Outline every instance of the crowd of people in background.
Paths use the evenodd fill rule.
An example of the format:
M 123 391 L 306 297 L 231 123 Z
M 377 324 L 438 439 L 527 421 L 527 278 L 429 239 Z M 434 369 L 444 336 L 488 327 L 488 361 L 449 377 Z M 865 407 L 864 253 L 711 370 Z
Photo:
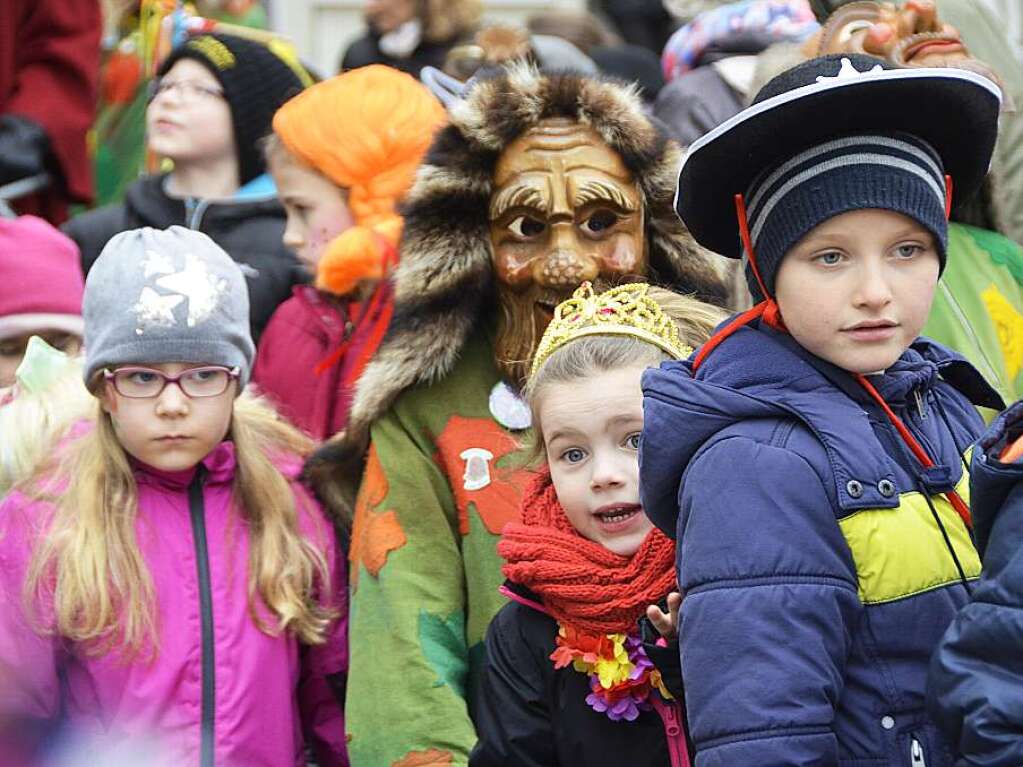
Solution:
M 519 24 L 492 21 L 482 0 L 365 0 L 365 30 L 338 50 L 338 73 L 319 72 L 270 27 L 275 12 L 256 0 L 10 0 L 0 11 L 0 765 L 476 767 L 561 765 L 1007 767 L 1023 764 L 1023 83 L 1023 12 L 1017 0 L 590 0 L 585 10 L 538 10 Z

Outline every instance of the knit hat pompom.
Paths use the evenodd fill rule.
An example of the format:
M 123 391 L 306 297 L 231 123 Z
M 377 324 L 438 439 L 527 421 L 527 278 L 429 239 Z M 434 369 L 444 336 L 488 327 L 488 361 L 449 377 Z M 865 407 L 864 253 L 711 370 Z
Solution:
M 307 74 L 263 43 L 238 36 L 218 33 L 194 36 L 173 49 L 159 67 L 157 77 L 164 77 L 178 61 L 185 58 L 196 61 L 208 69 L 222 86 L 231 114 L 239 167 L 239 181 L 243 185 L 265 172 L 265 163 L 259 141 L 270 133 L 273 115 L 280 106 L 303 89 Z
M 397 248 L 403 224 L 396 207 L 411 187 L 417 169 L 436 132 L 447 119 L 443 108 L 427 89 L 408 75 L 385 66 L 372 65 L 347 72 L 312 86 L 279 109 L 273 120 L 273 130 L 294 156 L 348 191 L 348 205 L 357 224 L 329 244 L 318 266 L 317 286 L 342 295 L 363 279 L 377 279 L 384 276 L 384 257 L 389 245 Z

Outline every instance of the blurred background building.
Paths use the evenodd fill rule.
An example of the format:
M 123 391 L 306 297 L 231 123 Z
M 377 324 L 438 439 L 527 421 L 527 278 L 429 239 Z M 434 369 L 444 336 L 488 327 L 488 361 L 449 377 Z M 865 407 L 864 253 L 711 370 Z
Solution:
M 271 28 L 291 38 L 305 61 L 325 77 L 336 72 L 340 54 L 350 42 L 362 36 L 366 29 L 363 17 L 364 0 L 266 0 Z M 586 10 L 586 0 L 484 0 L 484 20 L 489 21 L 509 21 L 525 24 L 528 17 L 537 12 L 556 10 Z

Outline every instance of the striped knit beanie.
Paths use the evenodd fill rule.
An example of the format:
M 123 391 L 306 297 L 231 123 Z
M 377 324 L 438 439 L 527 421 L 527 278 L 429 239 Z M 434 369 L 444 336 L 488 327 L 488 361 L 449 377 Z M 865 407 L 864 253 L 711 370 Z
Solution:
M 784 255 L 815 227 L 840 214 L 860 209 L 882 209 L 900 213 L 916 221 L 934 236 L 942 270 L 944 266 L 948 234 L 946 215 L 946 180 L 941 158 L 928 143 L 909 134 L 872 132 L 835 138 L 802 151 L 759 176 L 745 193 L 751 240 L 762 277 L 769 292 L 773 295 L 775 278 Z M 757 300 L 763 299 L 751 267 L 746 263 L 747 283 Z
M 976 193 L 986 175 L 997 136 L 1001 91 L 993 81 L 977 73 L 951 68 L 899 68 L 871 56 L 837 54 L 808 60 L 776 76 L 762 88 L 749 107 L 693 142 L 683 160 L 675 202 L 677 212 L 699 244 L 726 257 L 748 259 L 746 233 L 764 284 L 763 292 L 747 262 L 747 283 L 758 302 L 771 297 L 782 258 L 813 228 L 842 213 L 864 209 L 888 210 L 905 215 L 932 233 L 943 268 L 947 241 L 947 215 L 953 190 L 959 203 Z

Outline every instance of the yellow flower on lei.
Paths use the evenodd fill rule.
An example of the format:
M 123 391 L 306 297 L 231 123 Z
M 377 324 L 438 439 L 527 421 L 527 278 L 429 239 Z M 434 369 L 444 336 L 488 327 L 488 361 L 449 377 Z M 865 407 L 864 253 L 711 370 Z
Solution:
M 592 671 L 597 674 L 601 685 L 604 689 L 609 689 L 614 685 L 628 680 L 635 666 L 629 659 L 629 655 L 625 647 L 626 634 L 607 634 L 608 639 L 613 643 L 612 657 L 600 657 L 593 666 Z

